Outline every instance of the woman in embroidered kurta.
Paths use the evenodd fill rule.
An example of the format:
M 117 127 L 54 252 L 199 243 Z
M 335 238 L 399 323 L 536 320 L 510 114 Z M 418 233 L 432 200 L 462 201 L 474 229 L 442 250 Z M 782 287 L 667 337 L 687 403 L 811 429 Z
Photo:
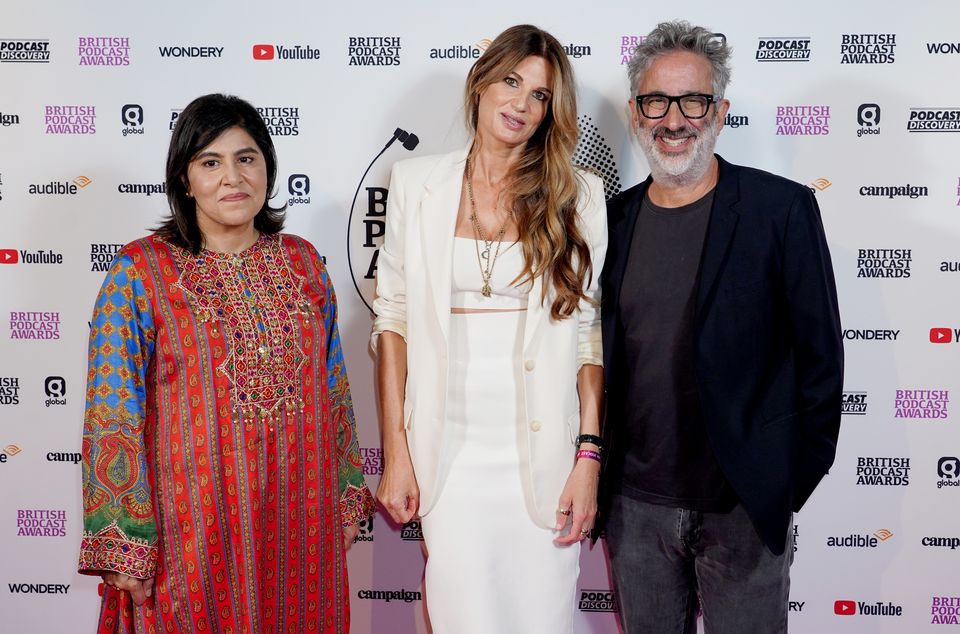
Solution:
M 276 179 L 276 161 L 270 137 L 256 110 L 238 98 L 211 95 L 199 98 L 183 111 L 172 139 L 167 168 L 167 185 L 173 214 L 155 234 L 125 246 L 114 261 L 97 299 L 91 328 L 84 440 L 84 531 L 79 568 L 84 573 L 104 575 L 105 583 L 100 619 L 100 632 L 345 632 L 350 627 L 344 551 L 374 507 L 360 469 L 358 445 L 336 317 L 336 301 L 328 272 L 313 246 L 297 236 L 280 235 L 282 212 L 268 208 L 266 197 Z

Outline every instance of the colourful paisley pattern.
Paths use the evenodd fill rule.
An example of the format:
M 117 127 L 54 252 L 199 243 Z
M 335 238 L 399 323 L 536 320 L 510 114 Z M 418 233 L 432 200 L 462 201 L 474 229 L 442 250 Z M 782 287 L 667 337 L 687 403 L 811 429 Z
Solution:
M 336 301 L 329 275 L 312 245 L 292 235 L 261 237 L 254 246 L 238 255 L 203 252 L 196 257 L 153 236 L 127 245 L 114 261 L 97 299 L 91 328 L 83 448 L 84 531 L 79 567 L 81 573 L 121 572 L 139 578 L 156 577 L 153 597 L 142 607 L 134 607 L 128 594 L 105 586 L 99 632 L 345 632 L 350 627 L 342 527 L 363 521 L 373 513 L 373 499 L 363 480 L 353 410 L 336 319 Z

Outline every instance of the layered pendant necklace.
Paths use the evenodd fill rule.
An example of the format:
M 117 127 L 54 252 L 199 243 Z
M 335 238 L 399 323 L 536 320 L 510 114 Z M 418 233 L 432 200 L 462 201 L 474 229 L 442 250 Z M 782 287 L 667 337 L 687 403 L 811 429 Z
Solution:
M 472 183 L 472 172 L 470 160 L 466 161 L 466 182 L 471 211 L 470 219 L 474 230 L 476 252 L 482 280 L 481 294 L 485 297 L 490 297 L 492 293 L 490 282 L 508 222 L 512 216 L 512 211 L 508 209 L 506 217 L 495 236 L 488 240 L 485 235 L 478 219 Z M 491 259 L 491 251 L 496 241 L 496 248 Z M 483 242 L 483 249 L 481 252 L 480 243 Z

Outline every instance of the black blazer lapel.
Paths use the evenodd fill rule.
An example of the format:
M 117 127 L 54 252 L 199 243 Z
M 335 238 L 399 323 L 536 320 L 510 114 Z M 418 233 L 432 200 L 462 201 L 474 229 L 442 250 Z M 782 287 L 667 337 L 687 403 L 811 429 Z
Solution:
M 717 156 L 719 167 L 718 181 L 715 191 L 710 220 L 704 243 L 701 259 L 697 300 L 697 320 L 699 324 L 705 313 L 704 308 L 709 302 L 719 274 L 723 268 L 739 219 L 739 213 L 736 207 L 740 198 L 738 169 Z
M 609 233 L 608 248 L 601 276 L 602 302 L 601 319 L 603 326 L 603 342 L 605 366 L 614 358 L 614 352 L 620 344 L 616 339 L 615 334 L 617 330 L 619 297 L 641 203 L 652 180 L 649 176 L 646 181 L 614 198 L 608 205 L 608 229 Z

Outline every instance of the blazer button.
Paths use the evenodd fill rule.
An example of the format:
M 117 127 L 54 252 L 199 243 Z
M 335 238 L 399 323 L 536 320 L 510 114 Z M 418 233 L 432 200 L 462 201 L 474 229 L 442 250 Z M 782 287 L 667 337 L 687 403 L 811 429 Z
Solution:
M 529 359 L 524 362 L 524 367 L 527 372 L 531 372 L 534 370 L 535 366 L 535 362 L 533 359 Z
M 537 432 L 541 429 L 541 425 L 540 421 L 536 420 L 532 420 L 530 424 L 530 427 L 533 432 Z

